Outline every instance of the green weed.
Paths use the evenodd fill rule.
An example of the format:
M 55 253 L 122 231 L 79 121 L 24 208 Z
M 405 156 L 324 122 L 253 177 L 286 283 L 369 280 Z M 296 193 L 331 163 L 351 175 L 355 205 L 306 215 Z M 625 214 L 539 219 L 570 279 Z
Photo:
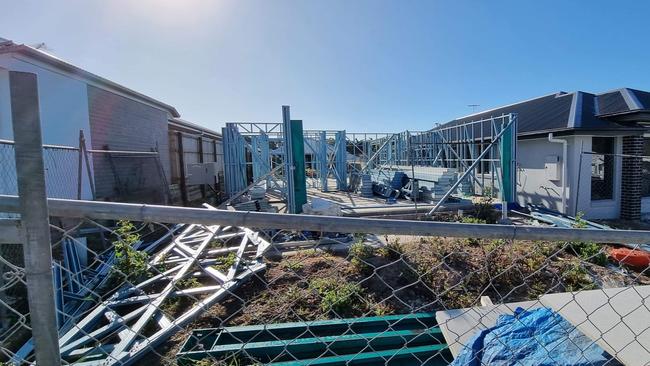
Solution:
M 148 267 L 148 254 L 143 251 L 138 251 L 132 247 L 140 240 L 140 236 L 136 231 L 135 227 L 130 221 L 124 220 L 119 220 L 115 232 L 117 239 L 113 243 L 115 254 L 115 261 L 113 269 L 113 276 L 124 277 L 129 280 L 133 280 L 147 273 Z
M 327 312 L 332 311 L 339 315 L 352 315 L 362 310 L 358 296 L 362 294 L 363 290 L 358 284 L 349 282 L 342 281 L 337 278 L 319 278 L 311 281 L 309 287 L 311 290 L 316 291 L 321 298 L 321 302 L 320 306 L 322 311 Z
M 590 290 L 596 288 L 596 286 L 593 282 L 589 276 L 587 271 L 578 263 L 572 263 L 569 268 L 564 271 L 563 276 L 563 281 L 566 291 L 570 292 L 575 291 L 586 290 Z
M 349 254 L 351 258 L 350 261 L 355 268 L 360 271 L 365 271 L 371 268 L 367 261 L 368 259 L 374 256 L 374 248 L 365 244 L 362 242 L 356 242 L 350 246 L 349 250 Z
M 395 239 L 395 240 L 391 242 L 389 241 L 386 246 L 380 248 L 376 250 L 378 255 L 390 260 L 396 260 L 401 258 L 405 251 L 405 247 L 401 244 L 399 239 Z
M 221 272 L 227 272 L 237 259 L 237 255 L 233 252 L 229 252 L 226 256 L 218 258 L 219 262 L 211 267 Z
M 300 262 L 293 260 L 286 260 L 288 261 L 284 261 L 281 265 L 283 269 L 288 270 L 293 272 L 297 272 L 303 269 L 304 265 Z

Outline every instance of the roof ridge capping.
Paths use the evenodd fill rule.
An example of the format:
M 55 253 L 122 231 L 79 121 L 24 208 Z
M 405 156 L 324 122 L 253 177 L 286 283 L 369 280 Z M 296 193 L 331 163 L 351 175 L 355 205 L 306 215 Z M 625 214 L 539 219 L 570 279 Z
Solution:
M 636 95 L 630 88 L 621 88 L 621 93 L 630 110 L 637 110 L 644 109 L 644 106 L 641 104 Z
M 581 127 L 582 115 L 583 96 L 585 93 L 581 91 L 575 91 L 567 95 L 572 95 L 572 100 L 567 123 L 567 128 L 572 128 Z

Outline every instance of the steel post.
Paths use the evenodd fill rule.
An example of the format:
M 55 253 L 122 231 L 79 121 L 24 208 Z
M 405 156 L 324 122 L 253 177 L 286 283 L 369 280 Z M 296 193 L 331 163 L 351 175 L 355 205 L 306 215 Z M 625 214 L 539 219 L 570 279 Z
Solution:
M 32 334 L 35 344 L 36 363 L 41 366 L 60 365 L 60 359 L 53 280 L 51 243 L 43 155 L 39 108 L 39 101 L 36 75 L 31 73 L 17 72 L 9 72 L 12 120 L 15 143 L 15 155 L 21 219 L 24 230 L 24 261 Z

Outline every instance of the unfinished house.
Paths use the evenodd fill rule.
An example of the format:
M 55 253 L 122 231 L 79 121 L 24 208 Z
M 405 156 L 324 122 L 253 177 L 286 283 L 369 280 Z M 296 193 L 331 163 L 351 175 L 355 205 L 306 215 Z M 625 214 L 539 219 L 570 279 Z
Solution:
M 84 70 L 38 49 L 6 40 L 0 41 L 0 138 L 5 140 L 0 157 L 13 165 L 11 153 L 12 127 L 9 88 L 9 71 L 33 72 L 37 75 L 43 139 L 43 143 L 49 145 L 46 149 L 46 163 L 51 165 L 48 169 L 48 194 L 52 197 L 159 203 L 182 202 L 180 192 L 173 196 L 170 181 L 174 180 L 170 152 L 177 148 L 170 146 L 170 130 L 210 135 L 211 141 L 219 139 L 218 134 L 210 132 L 188 122 L 181 122 L 179 112 L 172 106 Z M 2 185 L 2 193 L 15 194 L 15 178 L 7 180 Z M 81 130 L 84 136 L 87 165 L 82 162 L 83 158 L 79 151 Z M 80 177 L 76 174 L 80 164 L 83 171 Z M 81 185 L 81 195 L 77 191 L 77 185 Z M 211 151 L 219 150 L 210 146 Z
M 455 120 L 445 125 L 452 125 L 509 113 L 516 113 L 518 117 L 517 188 L 517 202 L 523 206 L 527 204 L 536 204 L 570 215 L 583 212 L 587 218 L 602 219 L 619 218 L 637 220 L 643 215 L 650 215 L 650 160 L 630 156 L 635 155 L 650 156 L 650 93 L 627 88 L 623 88 L 598 94 L 579 91 L 571 93 L 560 92 L 478 113 Z
M 339 206 L 346 213 L 359 214 L 361 209 L 368 214 L 404 212 L 435 212 L 444 202 L 448 209 L 462 209 L 463 203 L 457 200 L 477 195 L 497 198 L 502 202 L 523 207 L 534 205 L 572 216 L 582 212 L 586 218 L 638 220 L 650 213 L 650 126 L 648 118 L 650 107 L 650 93 L 626 88 L 598 94 L 583 92 L 560 92 L 477 113 L 439 125 L 427 131 L 405 131 L 393 133 L 358 133 L 346 131 L 302 131 L 294 137 L 303 148 L 303 153 L 293 152 L 296 169 L 304 164 L 305 172 L 295 179 L 306 179 L 308 198 L 319 197 Z M 280 123 L 229 123 L 224 130 L 227 148 L 225 152 L 225 191 L 231 199 L 252 186 L 264 187 L 268 193 L 277 193 L 290 202 L 291 184 L 283 173 L 275 174 L 282 164 L 287 172 L 294 163 L 287 165 L 289 153 L 287 135 Z M 459 205 L 451 206 L 448 198 L 455 198 Z M 351 199 L 350 192 L 359 193 L 361 197 Z M 246 202 L 241 209 L 253 207 Z

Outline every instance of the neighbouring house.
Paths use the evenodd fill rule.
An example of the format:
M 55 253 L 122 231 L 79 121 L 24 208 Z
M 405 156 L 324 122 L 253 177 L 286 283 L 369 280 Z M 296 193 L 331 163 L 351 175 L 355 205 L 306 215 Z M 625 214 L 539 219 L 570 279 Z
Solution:
M 168 125 L 169 131 L 171 182 L 170 189 L 174 202 L 181 202 L 186 205 L 193 202 L 205 201 L 206 198 L 216 196 L 217 200 L 223 199 L 224 185 L 223 146 L 221 134 L 193 123 L 184 120 L 180 118 L 171 118 Z M 193 180 L 188 176 L 192 172 L 187 168 L 199 164 L 203 165 L 207 163 L 214 163 L 214 169 L 216 173 L 216 180 L 203 185 L 193 184 Z
M 517 187 L 517 199 L 519 204 L 538 204 L 572 215 L 582 211 L 586 218 L 605 219 L 618 218 L 636 220 L 645 215 L 650 215 L 650 158 L 636 158 L 632 156 L 650 156 L 650 92 L 626 88 L 622 88 L 597 94 L 579 91 L 570 93 L 560 92 L 477 113 L 451 121 L 450 124 L 469 122 L 515 112 L 518 118 Z M 567 177 L 562 178 L 563 164 L 566 164 Z M 562 207 L 563 191 L 566 196 L 566 207 Z M 562 141 L 566 141 L 566 156 L 564 156 Z
M 87 149 L 92 150 L 116 150 L 121 151 L 158 152 L 158 161 L 150 155 L 137 155 L 90 153 L 91 176 L 94 182 L 96 199 L 161 203 L 166 201 L 187 202 L 181 198 L 187 195 L 173 188 L 180 185 L 179 176 L 178 158 L 170 155 L 177 152 L 172 131 L 198 136 L 205 135 L 209 141 L 220 141 L 220 134 L 182 120 L 177 110 L 170 105 L 84 70 L 41 50 L 0 38 L 0 139 L 12 140 L 11 106 L 9 90 L 9 71 L 33 72 L 37 76 L 43 144 L 79 147 L 79 130 L 84 132 Z M 76 170 L 70 171 L 73 164 L 69 162 L 64 165 L 69 174 L 59 174 L 69 177 L 68 181 L 48 182 L 48 186 L 55 184 L 76 185 Z M 93 197 L 84 167 L 82 186 L 82 199 L 89 199 Z M 72 189 L 58 195 L 67 198 L 76 190 Z M 217 158 L 213 153 L 206 162 Z M 56 190 L 48 188 L 48 194 Z

